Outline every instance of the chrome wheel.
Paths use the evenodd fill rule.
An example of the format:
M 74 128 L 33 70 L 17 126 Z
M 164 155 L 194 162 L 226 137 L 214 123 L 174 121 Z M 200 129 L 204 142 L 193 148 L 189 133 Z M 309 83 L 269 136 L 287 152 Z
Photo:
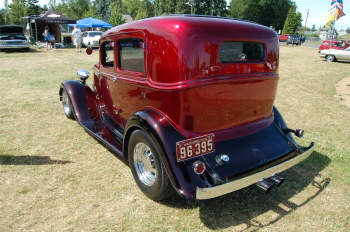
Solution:
M 334 62 L 335 60 L 335 56 L 332 55 L 328 55 L 327 57 L 327 61 L 330 62 Z
M 62 94 L 62 104 L 64 112 L 67 118 L 74 119 L 74 117 L 72 105 L 69 98 L 67 93 L 65 89 L 63 89 Z
M 147 145 L 141 142 L 138 142 L 134 148 L 133 154 L 134 166 L 137 174 L 141 182 L 147 186 L 151 186 L 156 182 L 157 170 L 155 164 L 154 158 L 151 150 Z
M 130 135 L 130 139 L 128 145 L 128 159 L 130 168 L 136 183 L 140 189 L 146 196 L 155 201 L 159 201 L 164 199 L 170 196 L 175 192 L 168 177 L 160 156 L 160 154 L 164 155 L 161 149 L 157 148 L 155 141 L 151 138 L 149 134 L 142 130 L 136 130 Z

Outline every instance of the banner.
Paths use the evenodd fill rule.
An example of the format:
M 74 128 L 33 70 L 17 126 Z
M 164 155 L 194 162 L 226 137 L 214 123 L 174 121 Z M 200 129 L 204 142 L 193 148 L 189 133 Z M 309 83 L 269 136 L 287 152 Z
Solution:
M 343 4 L 342 0 L 332 0 L 331 3 L 330 7 L 328 11 L 326 19 L 326 24 L 325 22 L 326 27 L 330 28 L 330 27 L 334 26 L 335 22 L 341 17 L 345 15 L 343 11 Z

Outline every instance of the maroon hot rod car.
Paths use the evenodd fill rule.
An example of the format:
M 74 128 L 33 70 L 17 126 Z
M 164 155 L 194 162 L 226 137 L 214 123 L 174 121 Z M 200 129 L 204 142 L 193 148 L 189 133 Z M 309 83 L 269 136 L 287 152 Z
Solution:
M 304 134 L 302 129 L 293 130 L 288 128 L 280 113 L 274 106 L 278 80 L 279 48 L 277 33 L 267 27 L 251 22 L 227 18 L 200 16 L 176 15 L 168 15 L 141 20 L 117 26 L 103 33 L 99 43 L 99 62 L 93 66 L 94 85 L 90 87 L 85 83 L 90 74 L 84 68 L 78 71 L 81 80 L 68 80 L 62 83 L 59 92 L 66 116 L 77 121 L 87 132 L 121 156 L 127 158 L 136 183 L 146 196 L 156 201 L 166 198 L 175 192 L 188 199 L 210 199 L 255 184 L 268 191 L 274 184 L 279 185 L 283 180 L 278 174 L 302 161 L 312 153 L 314 146 L 313 142 L 307 147 L 300 147 L 293 138 L 294 134 L 300 137 Z

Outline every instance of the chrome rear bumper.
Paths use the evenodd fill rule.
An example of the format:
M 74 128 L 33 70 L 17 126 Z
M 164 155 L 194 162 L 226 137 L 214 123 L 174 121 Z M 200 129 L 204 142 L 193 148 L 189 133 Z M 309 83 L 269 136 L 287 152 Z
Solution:
M 241 189 L 258 182 L 263 178 L 267 178 L 277 173 L 280 173 L 292 167 L 306 159 L 313 152 L 314 148 L 314 143 L 312 142 L 305 152 L 293 158 L 278 165 L 272 167 L 265 170 L 241 179 L 236 180 L 231 182 L 216 186 L 205 188 L 197 188 L 196 193 L 196 199 L 200 200 L 213 198 Z

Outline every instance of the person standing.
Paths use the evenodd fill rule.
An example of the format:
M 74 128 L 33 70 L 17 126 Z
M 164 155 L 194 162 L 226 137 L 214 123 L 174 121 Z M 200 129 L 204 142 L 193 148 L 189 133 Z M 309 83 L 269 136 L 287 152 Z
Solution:
M 73 42 L 76 47 L 76 51 L 79 52 L 77 51 L 81 52 L 81 40 L 82 34 L 81 30 L 76 26 L 78 25 L 74 25 L 74 30 L 72 32 L 72 38 Z
M 49 31 L 49 27 L 47 26 L 45 26 L 45 30 L 43 34 L 45 42 L 46 42 L 46 51 L 52 50 L 52 48 L 50 38 L 51 36 Z

